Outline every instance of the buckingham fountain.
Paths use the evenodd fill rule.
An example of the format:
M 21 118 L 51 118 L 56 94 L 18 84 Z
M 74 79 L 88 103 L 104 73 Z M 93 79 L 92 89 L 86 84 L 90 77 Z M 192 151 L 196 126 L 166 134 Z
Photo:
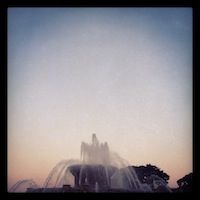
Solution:
M 138 178 L 134 168 L 127 166 L 129 166 L 128 162 L 121 158 L 118 154 L 111 151 L 110 150 L 107 142 L 101 143 L 99 141 L 95 134 L 93 134 L 91 143 L 81 142 L 81 156 L 80 160 L 73 160 L 75 159 L 65 160 L 60 162 L 53 168 L 44 182 L 43 187 L 39 187 L 33 180 L 20 180 L 10 188 L 9 192 L 153 192 L 151 185 L 141 183 Z M 165 186 L 168 190 L 167 186 Z

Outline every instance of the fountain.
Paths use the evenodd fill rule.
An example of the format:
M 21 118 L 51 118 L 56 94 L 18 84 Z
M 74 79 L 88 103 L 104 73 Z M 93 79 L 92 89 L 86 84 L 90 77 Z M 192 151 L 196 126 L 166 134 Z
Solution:
M 81 144 L 81 160 L 65 160 L 58 163 L 51 171 L 46 179 L 42 188 L 40 188 L 32 181 L 23 181 L 19 182 L 12 187 L 8 192 L 153 192 L 152 187 L 147 184 L 142 184 L 139 180 L 135 171 L 133 167 L 127 167 L 129 166 L 128 162 L 123 159 L 116 153 L 110 151 L 107 142 L 103 143 L 99 142 L 95 134 L 92 134 L 92 143 L 90 144 L 83 142 Z M 25 184 L 29 183 L 29 185 L 25 191 L 20 190 L 21 186 Z

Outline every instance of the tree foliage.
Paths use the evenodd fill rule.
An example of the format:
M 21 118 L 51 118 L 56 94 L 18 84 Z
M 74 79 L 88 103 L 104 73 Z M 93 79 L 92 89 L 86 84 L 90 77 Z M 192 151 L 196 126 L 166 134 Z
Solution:
M 192 178 L 193 174 L 191 173 L 188 174 L 178 180 L 177 179 L 177 183 L 179 187 L 179 191 L 186 192 L 192 191 Z
M 142 183 L 147 183 L 149 179 L 150 176 L 152 175 L 156 175 L 163 179 L 166 183 L 168 183 L 169 177 L 169 175 L 162 170 L 156 166 L 149 164 L 145 165 L 147 166 L 131 166 L 134 168 L 137 175 L 139 179 Z

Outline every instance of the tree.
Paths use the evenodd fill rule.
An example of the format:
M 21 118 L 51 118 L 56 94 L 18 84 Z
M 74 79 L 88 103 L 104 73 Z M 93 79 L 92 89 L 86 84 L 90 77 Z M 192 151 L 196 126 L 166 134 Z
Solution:
M 149 164 L 145 165 L 147 166 L 131 166 L 134 168 L 137 175 L 140 181 L 140 182 L 144 183 L 148 183 L 149 179 L 151 175 L 156 175 L 163 179 L 166 183 L 168 183 L 169 177 L 168 173 L 167 175 L 163 170 L 161 170 L 157 167 L 153 165 Z
M 193 174 L 191 173 L 188 174 L 181 178 L 182 179 L 177 180 L 177 183 L 179 187 L 179 189 L 178 187 L 179 191 L 184 192 L 188 192 L 192 191 L 192 178 Z

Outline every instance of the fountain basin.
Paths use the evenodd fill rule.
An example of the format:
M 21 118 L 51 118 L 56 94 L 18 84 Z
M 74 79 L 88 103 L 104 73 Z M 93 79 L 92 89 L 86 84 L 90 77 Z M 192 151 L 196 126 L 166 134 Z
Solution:
M 69 171 L 71 172 L 74 177 L 75 181 L 74 183 L 76 188 L 81 187 L 87 187 L 92 190 L 95 190 L 95 186 L 99 185 L 98 186 L 98 189 L 101 190 L 110 189 L 111 185 L 111 176 L 119 169 L 113 166 L 95 165 L 84 164 L 80 164 L 78 165 L 73 165 L 68 167 Z

